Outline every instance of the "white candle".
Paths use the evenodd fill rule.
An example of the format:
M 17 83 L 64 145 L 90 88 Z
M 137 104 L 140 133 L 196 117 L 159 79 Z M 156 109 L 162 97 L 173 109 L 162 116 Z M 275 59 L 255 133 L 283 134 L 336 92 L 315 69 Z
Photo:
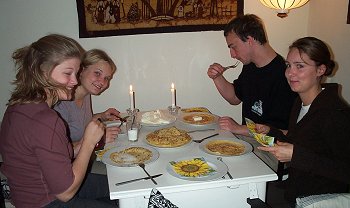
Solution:
M 132 88 L 132 85 L 130 85 L 129 93 L 130 99 L 130 110 L 134 110 L 135 106 L 134 96 L 134 92 Z
M 174 86 L 174 83 L 172 83 L 171 86 L 171 94 L 172 98 L 171 103 L 172 108 L 174 108 L 176 105 L 176 90 Z

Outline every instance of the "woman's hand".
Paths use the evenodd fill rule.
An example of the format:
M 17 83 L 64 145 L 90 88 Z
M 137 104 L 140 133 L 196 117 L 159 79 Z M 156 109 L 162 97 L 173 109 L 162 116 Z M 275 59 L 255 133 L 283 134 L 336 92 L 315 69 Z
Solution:
M 105 143 L 110 143 L 114 142 L 121 130 L 118 126 L 110 126 L 112 127 L 108 127 L 106 128 L 105 139 Z
M 290 162 L 292 158 L 294 145 L 289 143 L 276 141 L 278 143 L 274 145 L 276 146 L 270 147 L 266 147 L 260 146 L 262 147 L 256 147 L 260 150 L 269 152 L 275 156 L 279 161 L 284 162 Z
M 97 119 L 92 119 L 88 124 L 84 131 L 83 140 L 82 142 L 88 142 L 88 144 L 95 146 L 99 142 L 103 135 L 105 130 L 105 126 L 102 122 Z
M 110 108 L 105 111 L 94 115 L 94 118 L 98 118 L 98 117 L 102 119 L 103 121 L 112 120 L 118 120 L 118 119 L 120 112 L 114 108 Z

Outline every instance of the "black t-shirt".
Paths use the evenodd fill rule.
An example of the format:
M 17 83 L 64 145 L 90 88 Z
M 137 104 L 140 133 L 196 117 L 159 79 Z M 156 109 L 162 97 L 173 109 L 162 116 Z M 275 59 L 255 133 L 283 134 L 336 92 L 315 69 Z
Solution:
M 285 72 L 286 68 L 285 61 L 282 56 L 278 55 L 265 67 L 257 68 L 254 63 L 244 65 L 241 73 L 238 78 L 233 83 L 236 95 L 242 102 L 242 124 L 245 124 L 244 118 L 248 118 L 257 123 L 266 124 L 281 129 L 288 129 L 288 122 L 291 108 L 297 95 L 296 93 L 291 91 L 290 87 L 285 77 Z

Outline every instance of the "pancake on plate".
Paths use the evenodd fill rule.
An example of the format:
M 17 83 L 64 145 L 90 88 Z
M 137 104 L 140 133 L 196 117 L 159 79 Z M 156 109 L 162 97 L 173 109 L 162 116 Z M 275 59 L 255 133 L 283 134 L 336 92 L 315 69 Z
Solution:
M 225 140 L 210 140 L 205 146 L 206 149 L 210 152 L 214 154 L 218 155 L 235 156 L 243 154 L 245 150 L 245 146 L 242 144 L 237 142 Z
M 118 152 L 114 152 L 110 154 L 110 159 L 114 162 L 118 164 L 135 164 L 144 163 L 148 160 L 152 158 L 153 154 L 151 150 L 141 147 L 130 147 Z
M 180 110 L 185 113 L 200 112 L 205 112 L 209 113 L 209 110 L 207 108 L 203 107 L 194 107 L 190 108 L 185 108 Z
M 167 127 L 169 128 L 164 128 L 153 132 L 148 134 L 146 137 L 146 141 L 150 144 L 157 147 L 177 147 L 182 146 L 190 142 L 192 138 L 188 135 L 186 131 L 180 130 L 175 127 Z
M 193 114 L 185 115 L 183 117 L 183 121 L 186 123 L 192 124 L 201 125 L 209 124 L 214 122 L 215 116 L 211 114 L 205 113 L 191 113 Z

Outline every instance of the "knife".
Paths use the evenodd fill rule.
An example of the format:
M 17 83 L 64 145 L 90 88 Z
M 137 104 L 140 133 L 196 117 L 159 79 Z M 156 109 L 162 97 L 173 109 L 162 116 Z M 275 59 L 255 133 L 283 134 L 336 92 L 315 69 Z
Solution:
M 198 129 L 200 130 L 195 130 L 187 131 L 187 133 L 190 133 L 204 131 L 211 131 L 216 129 Z
M 200 143 L 207 139 L 211 138 L 220 134 L 218 133 L 211 135 L 203 138 L 199 140 L 193 140 L 193 142 Z
M 140 178 L 135 179 L 122 182 L 117 183 L 115 184 L 116 186 L 123 185 L 125 184 L 134 182 L 142 180 L 147 180 L 152 178 L 156 178 L 162 175 L 163 174 L 159 174 L 155 175 L 146 177 Z

